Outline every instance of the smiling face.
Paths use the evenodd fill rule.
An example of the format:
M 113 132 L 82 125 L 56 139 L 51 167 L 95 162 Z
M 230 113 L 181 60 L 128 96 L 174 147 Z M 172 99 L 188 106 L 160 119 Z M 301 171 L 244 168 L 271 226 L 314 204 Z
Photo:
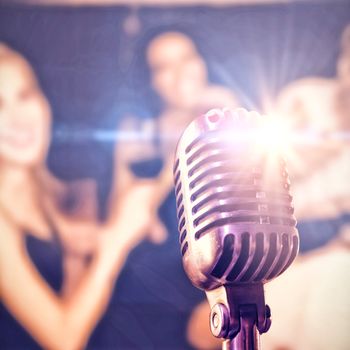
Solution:
M 49 143 L 50 126 L 51 114 L 49 105 L 39 86 L 32 69 L 23 57 L 10 49 L 0 44 L 0 163 L 7 162 L 16 165 L 34 167 L 44 162 L 46 155 Z
M 167 104 L 172 107 L 183 108 L 191 108 L 197 101 L 207 84 L 207 72 L 205 64 L 196 49 L 194 44 L 188 37 L 183 34 L 175 32 L 169 32 L 160 35 L 154 39 L 150 44 L 147 51 L 147 58 L 152 74 L 152 84 L 154 89 Z

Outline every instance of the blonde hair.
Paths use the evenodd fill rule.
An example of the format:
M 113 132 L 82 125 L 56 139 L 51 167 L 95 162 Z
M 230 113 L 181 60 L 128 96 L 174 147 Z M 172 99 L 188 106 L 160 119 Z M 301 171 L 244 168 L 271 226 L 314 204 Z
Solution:
M 0 56 L 3 56 L 5 52 L 6 53 L 10 51 L 14 51 L 12 50 L 5 44 L 1 42 L 0 43 Z
M 18 64 L 22 69 L 28 73 L 28 77 L 31 79 L 34 84 L 39 86 L 39 84 L 35 73 L 32 66 L 30 64 L 24 56 L 6 44 L 0 41 L 0 65 L 3 63 L 13 62 Z
M 23 56 L 18 53 L 18 52 L 11 48 L 9 46 L 2 42 L 0 42 L 0 60 L 10 59 L 17 58 L 26 61 Z

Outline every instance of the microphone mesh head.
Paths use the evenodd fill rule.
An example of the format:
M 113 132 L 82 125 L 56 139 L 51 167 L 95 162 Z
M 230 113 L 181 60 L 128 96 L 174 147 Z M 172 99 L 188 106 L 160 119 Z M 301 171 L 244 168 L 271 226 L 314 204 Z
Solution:
M 290 185 L 285 163 L 275 152 L 270 152 L 258 141 L 261 137 L 263 118 L 254 112 L 249 113 L 241 109 L 236 111 L 224 110 L 213 110 L 193 121 L 184 132 L 177 147 L 174 169 L 176 199 L 182 257 L 185 270 L 194 285 L 202 289 L 213 289 L 224 284 L 266 282 L 281 274 L 293 261 L 297 255 L 299 242 L 295 218 L 293 214 L 292 198 L 289 192 Z

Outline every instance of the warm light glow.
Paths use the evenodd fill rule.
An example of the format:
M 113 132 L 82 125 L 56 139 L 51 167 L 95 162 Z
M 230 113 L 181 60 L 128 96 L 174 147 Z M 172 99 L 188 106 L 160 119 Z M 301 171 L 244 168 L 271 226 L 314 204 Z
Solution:
M 257 135 L 257 142 L 260 146 L 264 147 L 269 151 L 280 152 L 285 153 L 292 145 L 292 138 L 291 131 L 287 124 L 280 119 L 264 116 L 263 124 Z

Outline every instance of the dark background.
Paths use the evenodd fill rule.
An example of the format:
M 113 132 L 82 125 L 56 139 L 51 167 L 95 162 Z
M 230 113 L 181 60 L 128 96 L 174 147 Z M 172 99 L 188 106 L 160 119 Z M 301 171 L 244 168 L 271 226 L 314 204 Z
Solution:
M 105 161 L 104 153 L 111 148 L 111 143 L 94 140 L 94 130 L 114 127 L 125 112 L 132 112 L 142 116 L 156 115 L 157 108 L 154 98 L 149 100 L 148 76 L 143 58 L 143 49 L 149 36 L 159 28 L 173 28 L 185 31 L 193 38 L 208 64 L 211 80 L 232 88 L 239 96 L 243 105 L 248 108 L 260 109 L 262 94 L 273 96 L 287 83 L 303 76 L 316 75 L 329 77 L 334 75 L 339 40 L 342 30 L 350 20 L 350 1 L 332 1 L 275 5 L 216 7 L 189 7 L 139 8 L 138 15 L 141 26 L 139 33 L 134 36 L 127 35 L 123 29 L 125 21 L 132 11 L 126 7 L 49 7 L 0 5 L 0 39 L 25 55 L 33 65 L 53 108 L 55 125 L 55 141 L 48 162 L 57 175 L 66 179 L 90 176 L 97 177 L 105 183 L 100 186 L 107 187 L 110 170 Z
M 124 29 L 126 20 L 132 11 L 126 7 L 47 7 L 15 5 L 0 5 L 0 39 L 26 56 L 33 66 L 52 105 L 54 117 L 54 138 L 48 161 L 49 166 L 58 177 L 68 180 L 93 176 L 98 182 L 101 213 L 103 217 L 105 201 L 109 191 L 113 166 L 112 157 L 114 144 L 113 140 L 103 139 L 100 132 L 114 130 L 125 113 L 133 113 L 143 118 L 156 116 L 160 109 L 159 101 L 150 90 L 143 52 L 149 38 L 156 31 L 166 28 L 184 31 L 192 37 L 208 64 L 210 81 L 228 86 L 238 94 L 244 107 L 259 110 L 266 96 L 273 98 L 283 86 L 296 79 L 306 76 L 334 77 L 340 35 L 346 24 L 350 22 L 350 1 L 320 2 L 256 6 L 204 7 L 140 7 L 137 13 L 141 27 L 136 35 L 128 35 Z M 186 322 L 191 308 L 202 298 L 202 294 L 190 285 L 183 273 L 178 245 L 173 197 L 169 197 L 161 209 L 161 215 L 168 227 L 171 236 L 162 247 L 155 247 L 146 242 L 132 253 L 117 286 L 116 291 L 106 315 L 90 341 L 90 348 L 143 348 L 182 349 L 186 347 L 184 337 Z M 302 252 L 326 243 L 348 217 L 344 215 L 336 220 L 300 223 Z

